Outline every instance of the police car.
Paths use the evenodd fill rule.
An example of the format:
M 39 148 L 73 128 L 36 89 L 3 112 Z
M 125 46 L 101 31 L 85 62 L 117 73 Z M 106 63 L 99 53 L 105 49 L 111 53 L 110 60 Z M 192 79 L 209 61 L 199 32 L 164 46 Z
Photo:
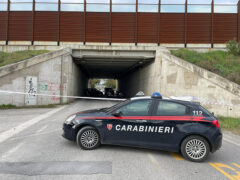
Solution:
M 69 116 L 64 123 L 63 128 L 63 137 L 69 140 L 74 141 L 84 150 L 91 150 L 96 148 L 101 144 L 107 144 L 127 146 L 155 149 L 176 152 L 181 152 L 184 157 L 190 161 L 199 162 L 203 161 L 206 159 L 210 152 L 214 152 L 220 148 L 222 144 L 222 135 L 219 123 L 216 117 L 201 106 L 200 103 L 173 99 L 164 99 L 160 96 L 154 96 L 150 97 L 135 97 L 108 108 L 84 111 Z

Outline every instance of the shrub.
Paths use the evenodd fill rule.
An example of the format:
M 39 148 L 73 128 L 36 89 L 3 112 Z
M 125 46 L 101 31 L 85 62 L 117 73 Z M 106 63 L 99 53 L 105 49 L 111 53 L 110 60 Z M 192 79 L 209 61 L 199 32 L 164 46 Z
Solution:
M 230 53 L 236 56 L 239 55 L 240 55 L 240 45 L 236 40 L 235 38 L 234 40 L 232 40 L 228 42 L 226 47 L 229 53 Z

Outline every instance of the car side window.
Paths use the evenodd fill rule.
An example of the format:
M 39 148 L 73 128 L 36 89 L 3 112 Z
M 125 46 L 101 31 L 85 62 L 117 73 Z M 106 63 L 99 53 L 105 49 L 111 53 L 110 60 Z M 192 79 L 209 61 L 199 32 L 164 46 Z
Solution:
M 156 113 L 157 116 L 180 116 L 187 115 L 189 110 L 189 108 L 187 106 L 180 104 L 172 102 L 164 101 L 159 101 L 159 102 Z
M 148 99 L 150 100 L 139 100 L 131 103 L 124 106 L 123 106 L 117 110 L 117 112 L 121 112 L 122 116 L 148 116 L 149 114 L 149 112 L 152 100 Z

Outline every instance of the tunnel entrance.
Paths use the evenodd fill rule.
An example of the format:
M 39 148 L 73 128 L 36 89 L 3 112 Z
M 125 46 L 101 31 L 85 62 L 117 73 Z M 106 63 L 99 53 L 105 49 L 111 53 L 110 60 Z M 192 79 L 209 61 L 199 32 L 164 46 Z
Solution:
M 72 56 L 75 64 L 82 75 L 82 79 L 84 78 L 85 85 L 78 86 L 81 90 L 78 91 L 80 96 L 86 95 L 86 89 L 93 88 L 89 86 L 90 80 L 95 79 L 112 79 L 116 80 L 117 84 L 115 90 L 114 96 L 118 93 L 117 97 L 132 97 L 132 92 L 128 91 L 131 90 L 137 92 L 141 90 L 136 87 L 135 86 L 136 90 L 132 90 L 132 87 L 128 90 L 128 86 L 127 80 L 129 76 L 130 79 L 131 74 L 146 66 L 154 61 L 155 57 L 155 51 L 128 51 L 114 50 L 104 51 L 100 50 L 96 51 L 90 50 L 73 50 Z M 104 89 L 103 93 L 106 98 L 107 96 Z M 79 80 L 82 82 L 84 80 Z M 111 90 L 107 90 L 110 92 Z M 105 87 L 110 88 L 112 87 Z
M 118 90 L 118 80 L 114 79 L 97 79 L 93 78 L 95 79 L 89 79 L 88 82 L 88 88 L 84 90 L 84 96 L 89 97 L 97 97 L 114 98 L 124 98 L 124 97 L 123 93 Z

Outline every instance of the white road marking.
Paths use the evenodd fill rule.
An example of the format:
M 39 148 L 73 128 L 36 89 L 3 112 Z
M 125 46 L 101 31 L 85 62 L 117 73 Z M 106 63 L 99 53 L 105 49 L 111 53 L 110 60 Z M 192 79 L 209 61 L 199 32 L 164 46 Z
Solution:
M 55 109 L 49 112 L 32 119 L 24 123 L 19 125 L 19 126 L 12 128 L 11 129 L 1 133 L 0 136 L 0 143 L 4 142 L 4 141 L 13 136 L 21 132 L 27 128 L 28 128 L 33 125 L 44 119 L 45 119 L 58 112 L 59 111 L 60 111 L 66 107 L 67 106 L 62 106 L 62 107 Z
M 63 130 L 59 129 L 57 130 L 50 131 L 48 132 L 44 132 L 36 134 L 36 133 L 25 136 L 19 136 L 11 138 L 8 140 L 13 140 L 25 138 L 32 137 L 36 136 L 49 134 L 54 133 L 59 131 L 60 132 Z
M 36 134 L 40 133 L 45 130 L 48 126 L 46 125 L 40 129 L 37 131 L 36 130 Z
M 240 147 L 240 144 L 237 143 L 232 140 L 231 140 L 228 138 L 225 137 L 222 139 L 230 143 Z
M 9 157 L 10 156 L 15 152 L 22 146 L 23 146 L 24 143 L 23 142 L 19 144 L 5 153 L 3 154 L 2 154 L 1 158 L 3 159 Z

